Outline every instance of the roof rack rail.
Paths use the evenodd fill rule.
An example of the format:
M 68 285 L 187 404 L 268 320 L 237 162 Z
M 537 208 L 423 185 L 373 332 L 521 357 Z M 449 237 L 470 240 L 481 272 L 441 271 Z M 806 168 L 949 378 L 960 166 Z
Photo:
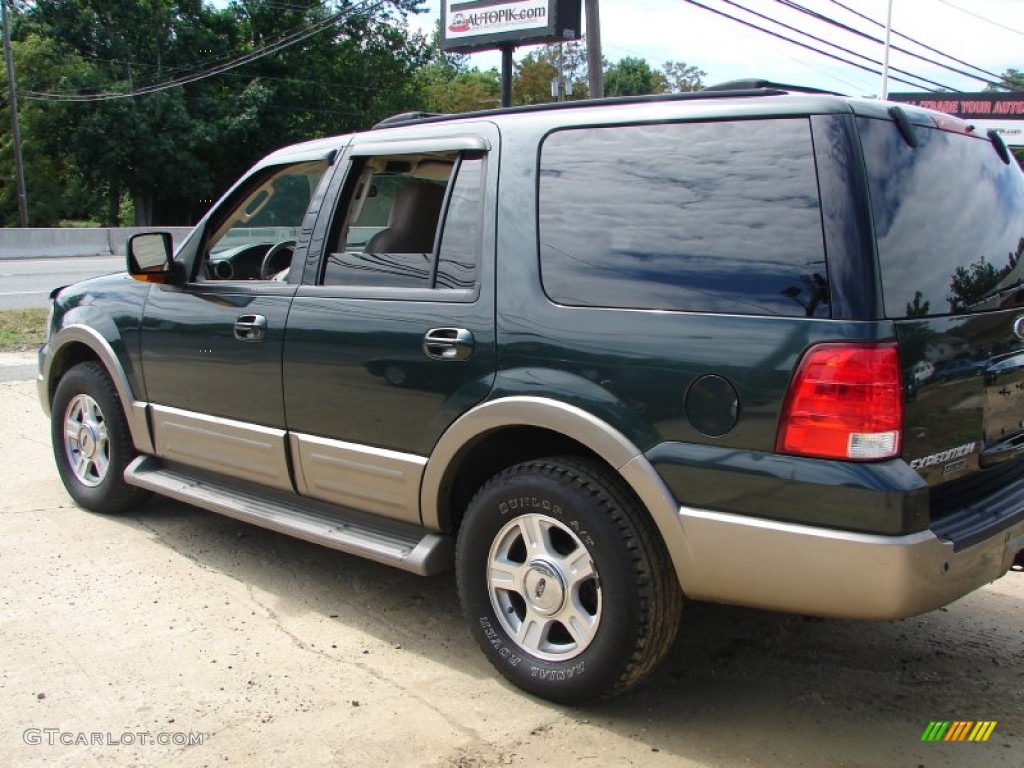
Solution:
M 387 127 L 403 123 L 413 122 L 431 118 L 444 117 L 449 116 L 443 113 L 433 113 L 421 111 L 410 111 L 390 116 L 380 121 L 373 126 L 372 129 Z
M 781 91 L 818 94 L 841 95 L 836 92 L 804 86 L 779 83 L 763 79 L 739 79 L 721 83 L 706 87 L 703 91 L 744 91 L 764 89 L 769 89 Z

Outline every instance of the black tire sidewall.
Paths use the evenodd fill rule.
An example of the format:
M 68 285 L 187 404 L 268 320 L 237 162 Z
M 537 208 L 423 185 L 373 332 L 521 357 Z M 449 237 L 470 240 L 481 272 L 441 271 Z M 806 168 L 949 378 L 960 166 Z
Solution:
M 554 476 L 538 472 L 499 477 L 475 498 L 458 537 L 457 578 L 462 605 L 477 641 L 496 668 L 515 685 L 545 699 L 570 704 L 601 699 L 622 678 L 631 661 L 641 620 L 636 590 L 637 571 L 623 540 L 623 530 L 603 506 L 577 489 L 557 481 Z M 490 599 L 486 576 L 490 549 L 498 532 L 514 518 L 527 514 L 540 514 L 551 517 L 571 529 L 589 551 L 600 580 L 602 596 L 602 618 L 592 643 L 572 660 L 554 662 L 536 658 L 518 646 L 503 628 Z
M 105 370 L 96 363 L 82 363 L 69 370 L 58 383 L 51 410 L 51 440 L 58 471 L 68 492 L 79 506 L 96 512 L 119 511 L 123 507 L 126 493 L 136 490 L 128 487 L 123 478 L 124 470 L 135 454 L 129 435 L 121 403 Z M 106 476 L 97 486 L 87 486 L 79 480 L 71 467 L 64 440 L 64 423 L 68 406 L 78 394 L 87 395 L 95 400 L 101 410 L 106 424 L 110 451 L 110 460 Z

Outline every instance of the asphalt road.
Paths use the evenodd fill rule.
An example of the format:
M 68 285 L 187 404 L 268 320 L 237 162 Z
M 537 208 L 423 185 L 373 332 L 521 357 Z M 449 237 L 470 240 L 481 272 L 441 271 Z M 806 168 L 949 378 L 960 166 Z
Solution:
M 49 431 L 30 381 L 1 384 L 0 485 L 0 706 L 0 764 L 25 767 L 214 766 L 477 768 L 552 766 L 676 768 L 1020 768 L 1024 760 L 1024 574 L 1011 574 L 940 611 L 896 623 L 824 620 L 697 603 L 685 606 L 681 634 L 669 659 L 647 684 L 628 696 L 591 708 L 569 709 L 530 698 L 503 682 L 477 649 L 464 623 L 451 574 L 424 579 L 170 501 L 155 499 L 132 513 L 114 516 L 88 513 L 72 505 L 58 479 L 49 446 Z M 930 721 L 997 721 L 985 743 L 920 741 Z
M 47 306 L 47 296 L 53 288 L 97 276 L 125 270 L 125 263 L 122 256 L 96 256 L 92 257 L 9 259 L 0 260 L 0 310 L 22 309 Z

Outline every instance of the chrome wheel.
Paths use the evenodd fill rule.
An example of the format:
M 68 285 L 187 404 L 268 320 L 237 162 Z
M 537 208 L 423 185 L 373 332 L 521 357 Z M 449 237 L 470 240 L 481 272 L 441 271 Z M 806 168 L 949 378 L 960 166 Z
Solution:
M 487 581 L 491 604 L 506 634 L 523 650 L 537 658 L 549 661 L 563 661 L 578 655 L 592 643 L 600 625 L 602 606 L 601 589 L 597 571 L 589 552 L 580 539 L 569 527 L 547 515 L 525 514 L 507 523 L 495 537 L 489 553 Z
M 64 446 L 68 464 L 78 481 L 89 487 L 96 487 L 106 478 L 110 463 L 110 444 L 106 420 L 97 402 L 90 395 L 78 394 L 70 400 L 65 411 L 64 422 Z

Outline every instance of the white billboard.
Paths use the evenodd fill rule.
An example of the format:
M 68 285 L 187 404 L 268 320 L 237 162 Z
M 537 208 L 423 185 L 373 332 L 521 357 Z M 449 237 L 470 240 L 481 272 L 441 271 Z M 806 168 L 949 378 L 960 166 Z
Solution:
M 548 0 L 506 0 L 499 2 L 483 4 L 458 0 L 444 0 L 446 8 L 446 37 L 453 41 L 475 36 L 509 32 L 526 32 L 538 29 L 546 30 L 549 23 L 549 7 Z
M 572 40 L 580 37 L 581 11 L 581 0 L 442 0 L 441 13 L 442 48 L 446 50 L 469 50 L 499 47 L 504 44 L 518 45 L 558 40 Z

